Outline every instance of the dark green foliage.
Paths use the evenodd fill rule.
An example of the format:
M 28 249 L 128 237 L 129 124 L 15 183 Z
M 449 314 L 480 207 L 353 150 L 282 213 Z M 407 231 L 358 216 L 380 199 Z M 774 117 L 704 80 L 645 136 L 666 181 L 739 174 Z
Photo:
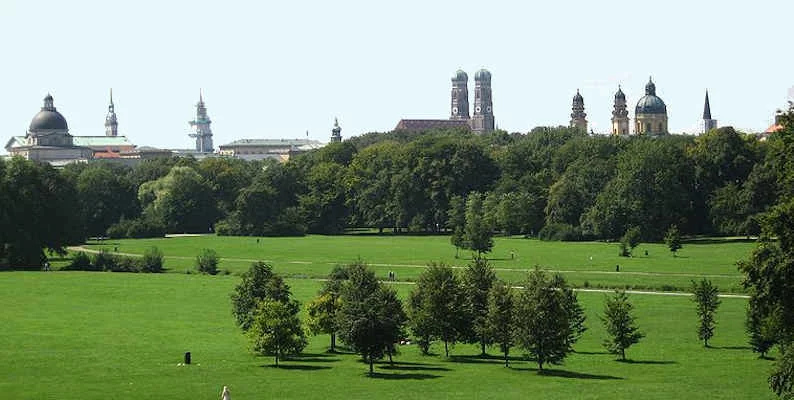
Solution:
M 605 299 L 604 315 L 600 317 L 603 323 L 609 338 L 604 341 L 604 347 L 613 354 L 619 354 L 622 360 L 626 360 L 625 351 L 634 344 L 638 343 L 640 339 L 644 337 L 644 334 L 640 332 L 636 324 L 633 314 L 633 306 L 630 302 L 627 295 L 624 291 L 616 291 L 614 295 Z
M 219 272 L 218 269 L 218 265 L 220 258 L 214 250 L 210 249 L 203 249 L 196 259 L 195 267 L 198 272 L 211 275 L 215 275 Z
M 772 390 L 782 399 L 794 399 L 794 349 L 790 344 L 782 348 L 781 354 L 780 358 L 776 361 L 775 369 L 769 379 L 769 383 Z
M 462 196 L 456 195 L 450 199 L 450 207 L 448 213 L 448 228 L 452 230 L 450 237 L 450 242 L 456 249 L 456 258 L 458 253 L 458 248 L 466 248 L 465 228 L 466 220 L 466 201 Z
M 89 270 L 91 267 L 91 261 L 89 256 L 84 252 L 80 251 L 80 252 L 75 253 L 69 265 L 64 269 L 69 270 Z
M 577 316 L 577 309 L 581 311 L 581 307 L 571 304 L 577 300 L 566 292 L 570 290 L 566 287 L 563 279 L 557 276 L 550 278 L 542 271 L 537 269 L 530 273 L 528 278 L 516 301 L 516 343 L 535 358 L 539 371 L 543 371 L 543 366 L 547 364 L 560 364 L 569 353 L 573 351 L 572 346 L 579 334 L 576 327 L 581 316 Z
M 444 342 L 446 356 L 449 357 L 449 345 L 455 343 L 460 339 L 464 338 L 470 327 L 471 320 L 466 311 L 465 294 L 458 278 L 450 266 L 432 263 L 421 275 L 409 298 L 409 310 L 411 326 L 414 333 L 419 339 L 420 345 L 425 353 L 432 340 L 439 339 Z
M 464 232 L 464 247 L 473 251 L 477 252 L 478 255 L 490 252 L 493 246 L 493 226 L 492 221 L 486 216 L 486 209 L 483 203 L 485 198 L 483 194 L 474 192 L 470 193 L 466 201 L 466 206 Z
M 375 277 L 374 273 L 363 263 L 359 262 L 348 266 L 349 278 L 342 287 L 338 326 L 340 339 L 361 355 L 364 360 L 368 362 L 370 375 L 374 373 L 373 365 L 375 361 L 387 354 L 391 356 L 395 343 L 401 335 L 406 321 L 406 317 L 399 299 L 393 289 L 383 286 Z
M 151 218 L 164 224 L 169 232 L 183 233 L 187 232 L 198 233 L 212 232 L 212 226 L 218 217 L 217 202 L 212 193 L 212 189 L 208 182 L 197 172 L 193 168 L 185 166 L 174 166 L 166 176 L 153 181 L 146 182 L 139 188 L 138 197 L 147 218 Z
M 496 276 L 492 267 L 485 258 L 475 257 L 464 269 L 462 282 L 464 297 L 464 303 L 465 311 L 470 322 L 471 328 L 467 338 L 467 342 L 474 343 L 480 342 L 482 356 L 486 354 L 486 346 L 491 343 L 492 339 L 489 334 L 488 317 L 488 295 L 496 281 Z
M 145 251 L 141 260 L 141 272 L 151 272 L 153 273 L 162 272 L 164 268 L 164 257 L 162 252 L 156 247 L 151 247 Z
M 675 256 L 677 255 L 677 251 L 682 248 L 682 242 L 680 233 L 676 225 L 671 225 L 665 235 L 664 240 L 665 243 L 673 254 Z
M 308 191 L 299 197 L 300 212 L 306 222 L 308 232 L 312 233 L 335 234 L 342 233 L 346 225 L 349 212 L 345 196 L 346 189 L 344 185 L 345 167 L 332 162 L 325 162 L 313 166 L 306 176 Z
M 509 287 L 502 281 L 497 281 L 492 288 L 488 297 L 488 303 L 486 325 L 488 329 L 488 335 L 494 344 L 498 345 L 500 350 L 504 356 L 505 367 L 509 367 L 509 356 L 510 348 L 515 344 L 515 333 L 516 327 L 514 299 Z
M 330 334 L 330 351 L 335 353 L 336 339 L 336 334 L 339 328 L 339 321 L 338 314 L 341 307 L 341 293 L 343 285 L 349 276 L 348 267 L 340 265 L 336 265 L 332 270 L 317 297 L 308 303 L 306 307 L 308 316 L 307 321 L 307 326 L 312 334 Z
M 253 263 L 249 269 L 241 277 L 241 281 L 235 288 L 234 292 L 231 296 L 233 307 L 232 311 L 237 324 L 244 331 L 249 330 L 253 322 L 255 308 L 257 307 L 257 303 L 266 300 L 272 300 L 284 303 L 288 302 L 290 297 L 290 289 L 281 276 L 275 274 L 270 265 L 260 261 Z
M 127 178 L 127 170 L 108 164 L 102 163 L 100 164 L 91 164 L 77 176 L 76 183 L 80 205 L 80 210 L 83 217 L 85 229 L 88 236 L 103 236 L 110 226 L 124 217 L 133 218 L 140 212 L 138 206 L 136 189 Z
M 538 239 L 549 241 L 576 241 L 583 240 L 582 232 L 572 225 L 561 223 L 552 223 L 544 226 L 538 234 Z
M 284 302 L 266 299 L 258 302 L 253 315 L 253 324 L 247 333 L 252 343 L 253 350 L 260 355 L 269 355 L 274 356 L 275 366 L 279 366 L 279 360 L 288 355 L 298 354 L 305 348 L 308 343 L 298 315 L 300 310 L 300 303 L 296 300 Z
M 166 233 L 166 226 L 153 218 L 141 217 L 134 219 L 122 219 L 109 227 L 106 232 L 107 236 L 114 239 L 121 238 L 152 238 L 163 237 Z
M 704 346 L 708 347 L 708 341 L 713 337 L 716 325 L 715 318 L 716 311 L 722 301 L 719 298 L 719 289 L 705 278 L 698 282 L 692 281 L 692 291 L 694 295 L 693 300 L 697 306 L 697 312 L 699 319 L 698 338 L 704 342 Z

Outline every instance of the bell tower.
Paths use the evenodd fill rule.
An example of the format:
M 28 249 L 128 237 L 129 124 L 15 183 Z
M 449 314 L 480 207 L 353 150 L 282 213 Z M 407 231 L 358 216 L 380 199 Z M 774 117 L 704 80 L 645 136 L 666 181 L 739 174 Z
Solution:
M 451 111 L 450 120 L 467 120 L 470 118 L 469 109 L 468 90 L 467 86 L 468 82 L 468 75 L 463 71 L 459 69 L 452 78 L 451 103 Z
M 581 130 L 587 133 L 587 127 L 586 114 L 584 111 L 584 100 L 577 88 L 577 94 L 573 97 L 572 108 L 570 126 Z
M 330 142 L 333 143 L 337 143 L 342 141 L 341 132 L 341 128 L 339 125 L 338 120 L 336 117 L 335 120 L 334 125 L 332 129 L 332 133 Z
M 114 137 L 118 136 L 118 126 L 117 117 L 115 111 L 113 99 L 112 94 L 112 89 L 110 89 L 110 102 L 108 108 L 108 113 L 106 117 L 105 124 L 105 130 L 106 136 Z
M 195 132 L 188 135 L 196 139 L 196 152 L 209 153 L 213 152 L 212 132 L 210 127 L 211 121 L 207 114 L 207 109 L 203 100 L 203 95 L 200 90 L 200 97 L 199 101 L 196 105 L 197 112 L 195 120 L 189 121 L 190 126 L 194 128 Z
M 485 69 L 481 69 L 475 73 L 475 86 L 474 109 L 474 114 L 471 120 L 471 127 L 474 132 L 485 132 L 494 130 L 495 124 L 495 120 L 493 112 L 491 78 L 491 73 Z
M 626 98 L 619 84 L 619 88 L 614 97 L 614 106 L 612 114 L 613 116 L 611 120 L 612 124 L 612 135 L 629 135 L 629 122 Z

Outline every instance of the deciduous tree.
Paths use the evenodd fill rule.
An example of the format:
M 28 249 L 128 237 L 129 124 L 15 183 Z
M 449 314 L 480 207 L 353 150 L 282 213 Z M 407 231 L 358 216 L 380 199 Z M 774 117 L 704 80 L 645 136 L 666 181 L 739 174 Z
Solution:
M 489 335 L 492 339 L 493 343 L 497 344 L 504 357 L 505 367 L 509 367 L 509 353 L 511 348 L 515 342 L 515 314 L 514 299 L 509 287 L 503 282 L 497 281 L 490 292 L 488 299 L 487 327 L 489 331 Z
M 274 356 L 275 366 L 278 367 L 280 359 L 287 355 L 298 354 L 303 350 L 308 343 L 301 325 L 301 321 L 298 315 L 301 305 L 295 300 L 284 302 L 267 299 L 258 303 L 253 316 L 253 324 L 248 333 L 252 343 L 253 350 L 259 354 Z
M 636 325 L 633 313 L 633 306 L 630 302 L 627 295 L 624 291 L 616 291 L 612 297 L 606 297 L 605 302 L 604 314 L 601 318 L 609 338 L 604 341 L 604 345 L 612 354 L 619 354 L 622 360 L 626 360 L 625 351 L 634 344 L 638 343 L 640 339 L 644 337 Z
M 705 347 L 709 347 L 708 341 L 713 337 L 716 325 L 715 316 L 716 311 L 722 301 L 719 298 L 719 289 L 708 280 L 704 278 L 699 282 L 692 281 L 692 291 L 694 295 L 693 300 L 697 306 L 697 312 L 699 319 L 698 338 L 703 341 Z

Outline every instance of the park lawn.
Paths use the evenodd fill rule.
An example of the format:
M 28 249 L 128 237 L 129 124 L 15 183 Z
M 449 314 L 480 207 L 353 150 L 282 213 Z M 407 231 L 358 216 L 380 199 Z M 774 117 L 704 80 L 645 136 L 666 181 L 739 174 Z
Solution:
M 320 278 L 325 276 L 334 264 L 347 263 L 359 258 L 370 264 L 380 276 L 386 276 L 389 271 L 395 271 L 399 280 L 415 280 L 429 262 L 440 262 L 463 267 L 471 256 L 470 252 L 460 251 L 457 259 L 447 236 L 430 236 L 358 235 L 289 237 L 285 238 L 224 237 L 211 235 L 148 239 L 111 240 L 86 243 L 85 248 L 96 250 L 103 249 L 132 254 L 142 254 L 148 248 L 154 246 L 160 248 L 167 258 L 166 267 L 175 272 L 183 272 L 193 268 L 195 258 L 204 247 L 215 250 L 221 258 L 220 268 L 242 273 L 253 261 L 262 260 L 273 263 L 277 271 L 287 276 Z M 677 258 L 662 244 L 641 244 L 635 251 L 635 258 L 618 257 L 618 244 L 599 242 L 549 242 L 513 237 L 497 237 L 495 241 L 494 251 L 487 255 L 501 278 L 516 284 L 524 279 L 527 271 L 535 267 L 562 272 L 576 287 L 631 287 L 637 289 L 671 290 L 686 291 L 693 281 L 705 277 L 712 280 L 723 292 L 741 292 L 742 275 L 737 271 L 736 262 L 747 257 L 754 246 L 752 242 L 719 240 L 685 243 Z M 616 265 L 620 265 L 620 273 L 616 273 Z
M 10 272 L 0 274 L 0 301 L 5 305 L 0 312 L 3 328 L 0 343 L 0 391 L 9 399 L 161 399 L 166 398 L 217 399 L 223 385 L 230 386 L 233 398 L 324 399 L 374 398 L 424 399 L 429 398 L 638 398 L 649 399 L 690 398 L 774 398 L 765 381 L 773 363 L 759 359 L 747 348 L 743 325 L 746 300 L 725 298 L 718 314 L 718 329 L 710 350 L 697 343 L 693 303 L 686 297 L 632 295 L 640 326 L 648 337 L 627 352 L 633 363 L 616 362 L 613 355 L 604 353 L 600 344 L 604 336 L 598 317 L 605 294 L 580 292 L 579 297 L 586 309 L 588 330 L 564 365 L 552 367 L 549 376 L 538 375 L 532 361 L 514 360 L 512 369 L 502 368 L 500 359 L 478 358 L 476 346 L 459 344 L 451 350 L 451 357 L 420 355 L 415 345 L 401 347 L 395 369 L 379 363 L 376 379 L 365 376 L 367 368 L 354 354 L 326 354 L 327 336 L 313 338 L 303 357 L 283 362 L 283 368 L 271 368 L 272 358 L 251 355 L 245 338 L 234 325 L 228 297 L 240 277 L 173 274 L 139 274 L 68 272 Z M 294 296 L 304 302 L 315 294 L 321 284 L 315 280 L 289 279 Z M 179 367 L 184 351 L 192 351 L 194 365 Z M 412 285 L 394 284 L 403 297 L 412 289 Z M 431 350 L 441 354 L 443 346 L 435 345 Z

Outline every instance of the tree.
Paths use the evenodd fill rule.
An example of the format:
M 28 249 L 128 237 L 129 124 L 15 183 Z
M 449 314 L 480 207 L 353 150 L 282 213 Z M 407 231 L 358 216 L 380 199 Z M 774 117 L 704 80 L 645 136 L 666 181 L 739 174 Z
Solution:
M 145 214 L 164 223 L 170 232 L 185 232 L 206 233 L 210 230 L 217 217 L 217 202 L 212 193 L 212 188 L 202 176 L 191 167 L 181 166 L 174 166 L 166 176 L 153 181 L 147 182 L 140 186 L 138 193 L 138 197 L 144 209 Z
M 604 345 L 612 354 L 620 354 L 622 360 L 626 360 L 625 351 L 632 345 L 638 343 L 640 339 L 645 335 L 639 331 L 635 323 L 635 318 L 632 314 L 633 306 L 629 301 L 627 294 L 623 291 L 616 291 L 612 297 L 606 297 L 605 302 L 604 314 L 601 319 L 610 338 L 604 341 Z
M 488 311 L 486 323 L 492 341 L 498 345 L 500 350 L 504 355 L 505 367 L 509 367 L 509 352 L 511 347 L 514 343 L 515 329 L 515 319 L 514 300 L 509 287 L 499 280 L 494 285 L 488 297 Z
M 471 192 L 466 201 L 466 206 L 464 236 L 466 247 L 471 250 L 476 251 L 478 255 L 490 252 L 493 246 L 493 227 L 489 222 L 485 215 L 484 200 L 484 195 L 476 192 Z
M 790 399 L 794 398 L 794 348 L 793 350 L 790 344 L 782 348 L 780 357 L 776 364 L 775 369 L 769 379 L 769 383 L 772 390 L 782 399 Z
M 668 247 L 675 257 L 678 250 L 682 248 L 681 237 L 680 233 L 676 225 L 671 225 L 665 235 L 664 240 L 665 243 Z
M 392 289 L 383 287 L 381 283 L 377 281 L 373 272 L 364 264 L 360 262 L 349 266 L 349 280 L 342 286 L 341 299 L 342 306 L 339 311 L 339 336 L 341 340 L 349 345 L 368 362 L 370 376 L 374 373 L 374 361 L 381 358 L 387 353 L 391 354 L 394 343 L 400 335 L 405 322 L 405 317 L 400 300 Z
M 347 225 L 349 210 L 346 199 L 346 189 L 344 185 L 345 167 L 332 162 L 325 162 L 313 166 L 306 177 L 307 181 L 308 192 L 299 196 L 299 203 L 300 209 L 308 228 L 308 232 L 315 233 L 334 234 L 342 232 Z
M 560 364 L 573 349 L 571 339 L 574 335 L 572 328 L 572 319 L 569 310 L 571 308 L 565 295 L 556 284 L 560 282 L 557 278 L 551 279 L 541 270 L 536 269 L 529 274 L 528 279 L 518 297 L 516 307 L 516 343 L 536 359 L 539 372 L 542 372 L 544 364 Z
M 139 214 L 138 204 L 136 196 L 136 189 L 126 177 L 123 170 L 116 170 L 109 164 L 100 163 L 91 164 L 80 172 L 76 179 L 76 185 L 80 206 L 80 210 L 88 236 L 104 236 L 107 229 L 113 224 L 119 221 L 122 217 L 133 218 Z
M 330 352 L 335 352 L 337 324 L 337 313 L 341 305 L 339 297 L 329 293 L 322 293 L 307 304 L 307 326 L 311 333 L 315 335 L 324 333 L 330 335 Z
M 457 342 L 467 331 L 467 318 L 462 287 L 452 268 L 444 264 L 437 264 L 433 263 L 420 275 L 419 279 L 410 296 L 410 312 L 412 327 L 416 335 L 431 340 L 436 337 L 444 342 L 446 356 L 449 357 L 449 345 Z
M 458 258 L 458 250 L 461 248 L 466 248 L 465 228 L 466 220 L 466 202 L 464 198 L 456 195 L 451 198 L 449 202 L 450 206 L 448 213 L 448 227 L 453 230 L 450 238 L 450 242 L 456 248 L 455 258 Z
M 486 355 L 486 347 L 490 342 L 488 323 L 488 295 L 496 280 L 496 276 L 492 267 L 485 258 L 476 257 L 464 268 L 462 285 L 465 301 L 465 308 L 472 327 L 469 337 L 469 342 L 479 342 L 481 347 L 481 355 Z
M 248 333 L 252 343 L 253 350 L 259 354 L 274 356 L 276 368 L 280 361 L 285 355 L 298 354 L 305 348 L 308 343 L 301 325 L 299 316 L 300 304 L 296 301 L 282 302 L 267 299 L 259 302 L 253 317 L 253 324 Z
M 704 341 L 704 346 L 709 347 L 708 341 L 713 337 L 716 323 L 714 317 L 717 309 L 722 301 L 719 298 L 719 289 L 708 280 L 704 278 L 698 282 L 692 281 L 692 290 L 694 295 L 693 300 L 697 305 L 697 312 L 700 322 L 698 330 L 698 338 Z
M 201 253 L 197 256 L 196 261 L 196 268 L 198 272 L 211 275 L 216 275 L 218 272 L 218 268 L 219 258 L 217 254 L 214 250 L 210 249 L 203 249 Z
M 232 311 L 237 324 L 244 331 L 248 331 L 253 323 L 254 313 L 258 303 L 265 300 L 272 300 L 284 303 L 289 302 L 290 290 L 281 277 L 273 272 L 272 267 L 265 263 L 260 261 L 252 264 L 249 270 L 242 274 L 241 281 L 235 288 L 231 298 L 233 306 Z
M 641 238 L 640 231 L 638 227 L 632 227 L 626 231 L 620 240 L 620 256 L 627 257 L 631 257 L 633 250 L 640 242 Z

